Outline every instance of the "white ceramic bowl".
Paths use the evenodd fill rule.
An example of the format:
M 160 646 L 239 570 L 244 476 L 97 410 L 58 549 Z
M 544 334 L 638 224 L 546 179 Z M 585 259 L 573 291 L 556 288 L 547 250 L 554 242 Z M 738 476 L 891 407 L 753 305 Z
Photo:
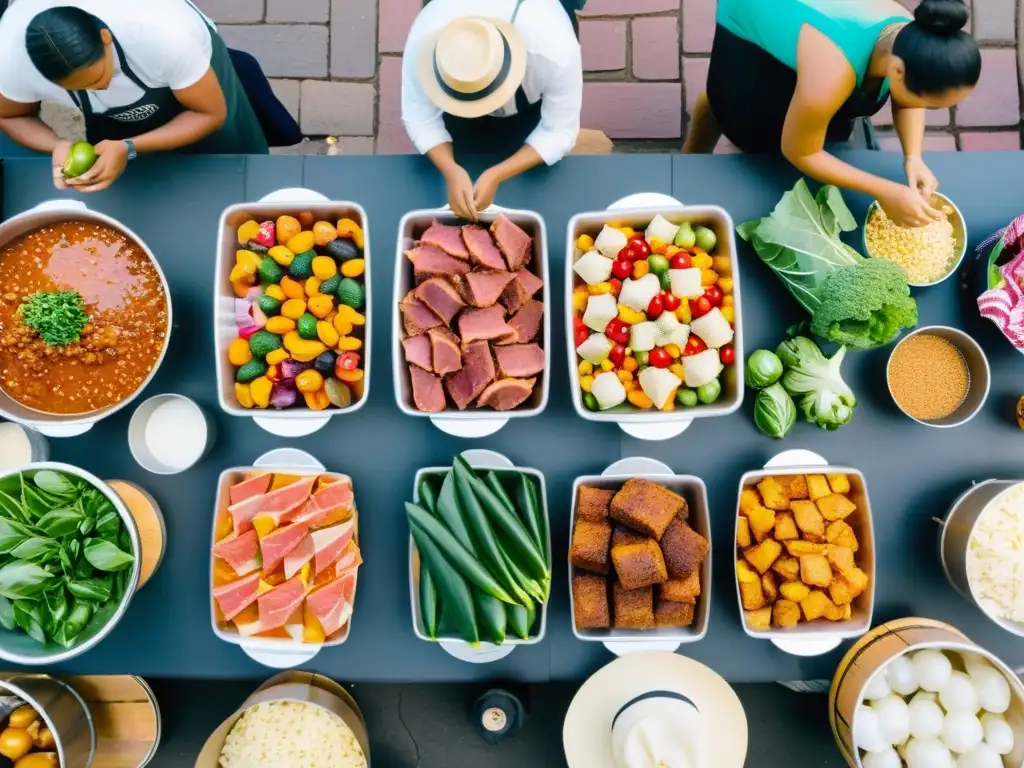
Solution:
M 155 474 L 166 475 L 178 474 L 191 468 L 208 453 L 214 443 L 215 425 L 206 413 L 191 399 L 182 395 L 170 393 L 155 396 L 146 400 L 135 411 L 129 424 L 128 433 L 128 444 L 133 457 L 144 469 Z M 201 417 L 202 425 L 202 448 L 185 466 L 172 466 L 161 461 L 154 453 L 149 442 L 147 431 L 151 419 L 157 408 L 174 401 L 182 402 Z M 174 435 L 177 441 L 181 436 Z
M 618 203 L 607 210 L 578 214 L 570 219 L 567 229 L 565 280 L 565 326 L 571 391 L 574 408 L 579 416 L 589 421 L 615 423 L 630 434 L 641 439 L 666 439 L 680 433 L 694 419 L 729 415 L 741 407 L 744 395 L 744 339 L 739 267 L 734 225 L 729 213 L 717 206 L 667 205 L 668 200 L 655 205 L 655 197 L 648 203 L 638 196 L 637 203 L 646 207 L 619 207 Z M 675 224 L 686 222 L 711 228 L 717 236 L 716 256 L 727 256 L 731 261 L 735 318 L 733 344 L 736 362 L 726 367 L 721 375 L 722 393 L 715 403 L 677 409 L 668 412 L 638 409 L 627 402 L 608 410 L 593 412 L 584 406 L 579 381 L 578 367 L 580 359 L 576 352 L 572 296 L 580 281 L 573 268 L 581 254 L 574 244 L 581 234 L 588 234 L 595 238 L 606 224 L 617 224 L 643 230 L 657 214 Z
M 365 405 L 370 389 L 372 330 L 371 252 L 368 219 L 363 208 L 354 202 L 330 201 L 319 193 L 304 189 L 285 189 L 271 194 L 254 203 L 242 203 L 230 206 L 221 215 L 218 233 L 216 265 L 213 288 L 214 341 L 219 404 L 231 416 L 252 418 L 264 430 L 281 437 L 301 437 L 312 433 L 326 425 L 331 418 L 355 412 Z M 235 369 L 227 359 L 227 348 L 238 335 L 234 317 L 234 294 L 228 279 L 234 260 L 234 253 L 240 249 L 237 238 L 237 227 L 251 219 L 259 221 L 274 220 L 283 215 L 295 215 L 309 211 L 318 220 L 334 222 L 342 218 L 351 218 L 362 228 L 364 235 L 363 258 L 365 262 L 364 281 L 365 305 L 362 311 L 367 319 L 362 347 L 359 351 L 364 372 L 362 397 L 343 410 L 332 406 L 322 411 L 313 411 L 302 405 L 280 410 L 272 409 L 246 409 L 237 404 L 234 393 Z
M 645 457 L 632 457 L 615 462 L 600 475 L 579 476 L 574 480 L 571 513 L 569 517 L 569 540 L 571 544 L 577 513 L 580 486 L 618 490 L 627 480 L 642 478 L 658 484 L 686 499 L 689 513 L 688 522 L 695 531 L 711 542 L 710 514 L 706 485 L 696 476 L 674 474 L 670 468 L 660 462 Z M 576 628 L 572 583 L 575 567 L 570 563 L 567 569 L 570 601 L 570 619 L 576 639 L 587 642 L 602 642 L 614 653 L 620 655 L 651 650 L 674 650 L 681 644 L 697 642 L 704 638 L 708 629 L 711 604 L 712 574 L 712 552 L 710 548 L 700 568 L 701 593 L 696 602 L 694 620 L 690 627 L 639 630 L 629 629 L 580 629 Z
M 415 285 L 414 268 L 404 253 L 411 248 L 417 235 L 425 231 L 434 219 L 445 224 L 463 223 L 448 209 L 418 210 L 407 213 L 399 224 L 392 305 L 392 359 L 395 399 L 400 410 L 408 416 L 427 417 L 442 431 L 459 437 L 482 437 L 495 433 L 510 420 L 538 415 L 546 408 L 549 395 L 551 363 L 551 323 L 552 301 L 546 228 L 543 218 L 537 212 L 492 206 L 480 214 L 480 224 L 487 226 L 501 213 L 533 237 L 533 257 L 528 268 L 542 280 L 544 285 L 534 298 L 545 304 L 540 343 L 545 352 L 545 369 L 540 375 L 530 398 L 514 410 L 500 411 L 471 407 L 462 412 L 452 407 L 438 413 L 427 413 L 416 409 L 401 341 L 403 325 L 399 303 Z

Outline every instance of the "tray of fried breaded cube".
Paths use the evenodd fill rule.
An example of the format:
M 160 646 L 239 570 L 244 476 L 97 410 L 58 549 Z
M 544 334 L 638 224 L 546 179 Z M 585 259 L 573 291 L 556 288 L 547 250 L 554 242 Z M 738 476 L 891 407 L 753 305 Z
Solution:
M 848 468 L 816 467 L 750 472 L 741 479 L 736 530 L 736 566 L 737 586 L 744 628 L 751 636 L 826 634 L 843 637 L 857 637 L 870 629 L 874 602 L 874 538 L 871 512 L 863 474 Z
M 706 487 L 699 478 L 681 475 L 605 476 L 583 476 L 575 481 L 569 557 L 570 590 L 575 634 L 580 640 L 672 640 L 692 643 L 702 638 L 707 631 L 711 577 L 710 528 Z

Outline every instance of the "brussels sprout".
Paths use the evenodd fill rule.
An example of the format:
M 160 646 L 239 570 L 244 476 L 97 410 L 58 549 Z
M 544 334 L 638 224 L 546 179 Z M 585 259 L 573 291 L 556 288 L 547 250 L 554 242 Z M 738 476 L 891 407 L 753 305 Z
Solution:
M 784 373 L 783 361 L 773 352 L 765 349 L 758 349 L 749 356 L 746 365 L 746 384 L 756 389 L 762 389 L 776 383 Z
M 715 379 L 702 385 L 697 388 L 696 393 L 697 397 L 701 403 L 708 404 L 714 403 L 719 397 L 722 389 L 719 379 Z
M 760 391 L 755 401 L 754 412 L 754 420 L 756 425 L 761 432 L 770 437 L 779 438 L 785 437 L 795 423 L 797 414 L 796 407 L 791 397 L 781 385 L 776 383 Z
M 708 253 L 712 253 L 717 244 L 717 238 L 715 234 L 710 228 L 699 226 L 694 229 L 696 246 Z

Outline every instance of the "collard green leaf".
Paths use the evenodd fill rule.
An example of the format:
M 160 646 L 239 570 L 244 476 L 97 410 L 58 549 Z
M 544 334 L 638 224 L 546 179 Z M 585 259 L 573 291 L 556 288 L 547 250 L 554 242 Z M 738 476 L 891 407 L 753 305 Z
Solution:
M 16 624 L 37 642 L 45 644 L 47 639 L 44 628 L 45 618 L 43 610 L 40 603 L 24 600 L 16 600 L 13 605 L 13 613 Z
M 14 561 L 0 568 L 0 594 L 13 600 L 26 599 L 38 599 L 54 576 L 46 570 L 36 564 L 22 561 Z
M 14 618 L 13 603 L 6 597 L 0 595 L 0 624 L 5 629 L 9 631 L 14 630 L 17 625 Z
M 92 566 L 99 570 L 106 571 L 116 571 L 130 566 L 134 561 L 134 556 L 126 553 L 113 544 L 102 539 L 93 538 L 86 541 L 84 548 L 85 557 Z
M 46 492 L 60 496 L 67 496 L 76 493 L 76 487 L 72 480 L 63 474 L 52 470 L 44 469 L 35 473 L 33 481 L 37 487 Z
M 50 511 L 36 522 L 36 527 L 49 537 L 58 538 L 74 533 L 84 516 L 78 509 L 71 507 L 66 507 Z
M 840 239 L 841 232 L 852 231 L 856 226 L 856 221 L 843 200 L 840 191 L 833 187 L 823 187 L 815 198 L 812 194 L 802 178 L 792 190 L 785 193 L 770 216 L 742 224 L 737 230 L 738 234 L 753 245 L 761 259 L 773 269 L 792 294 L 812 315 L 820 304 L 820 291 L 826 277 L 834 268 L 856 264 L 863 258 Z
M 102 578 L 92 578 L 77 580 L 67 580 L 67 589 L 77 598 L 103 603 L 110 599 L 113 586 L 113 579 L 109 576 Z
M 42 564 L 59 557 L 60 545 L 56 539 L 34 536 L 26 539 L 11 551 L 12 556 L 20 560 Z

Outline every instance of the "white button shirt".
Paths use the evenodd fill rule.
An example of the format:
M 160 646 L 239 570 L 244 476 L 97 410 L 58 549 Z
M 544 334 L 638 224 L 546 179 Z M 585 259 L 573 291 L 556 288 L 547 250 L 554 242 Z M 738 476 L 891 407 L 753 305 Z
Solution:
M 556 163 L 575 146 L 579 130 L 583 81 L 580 45 L 575 36 L 570 19 L 558 0 L 523 0 L 514 23 L 524 42 L 527 58 L 526 70 L 522 86 L 529 103 L 542 101 L 540 122 L 526 141 L 549 166 Z M 457 18 L 481 16 L 510 20 L 518 0 L 431 0 L 417 17 L 409 33 L 404 52 L 402 83 L 402 119 L 407 133 L 419 152 L 424 154 L 438 145 L 452 141 L 443 123 L 443 112 L 428 97 L 420 84 L 418 67 L 422 40 Z M 517 114 L 514 97 L 492 115 L 502 117 Z

